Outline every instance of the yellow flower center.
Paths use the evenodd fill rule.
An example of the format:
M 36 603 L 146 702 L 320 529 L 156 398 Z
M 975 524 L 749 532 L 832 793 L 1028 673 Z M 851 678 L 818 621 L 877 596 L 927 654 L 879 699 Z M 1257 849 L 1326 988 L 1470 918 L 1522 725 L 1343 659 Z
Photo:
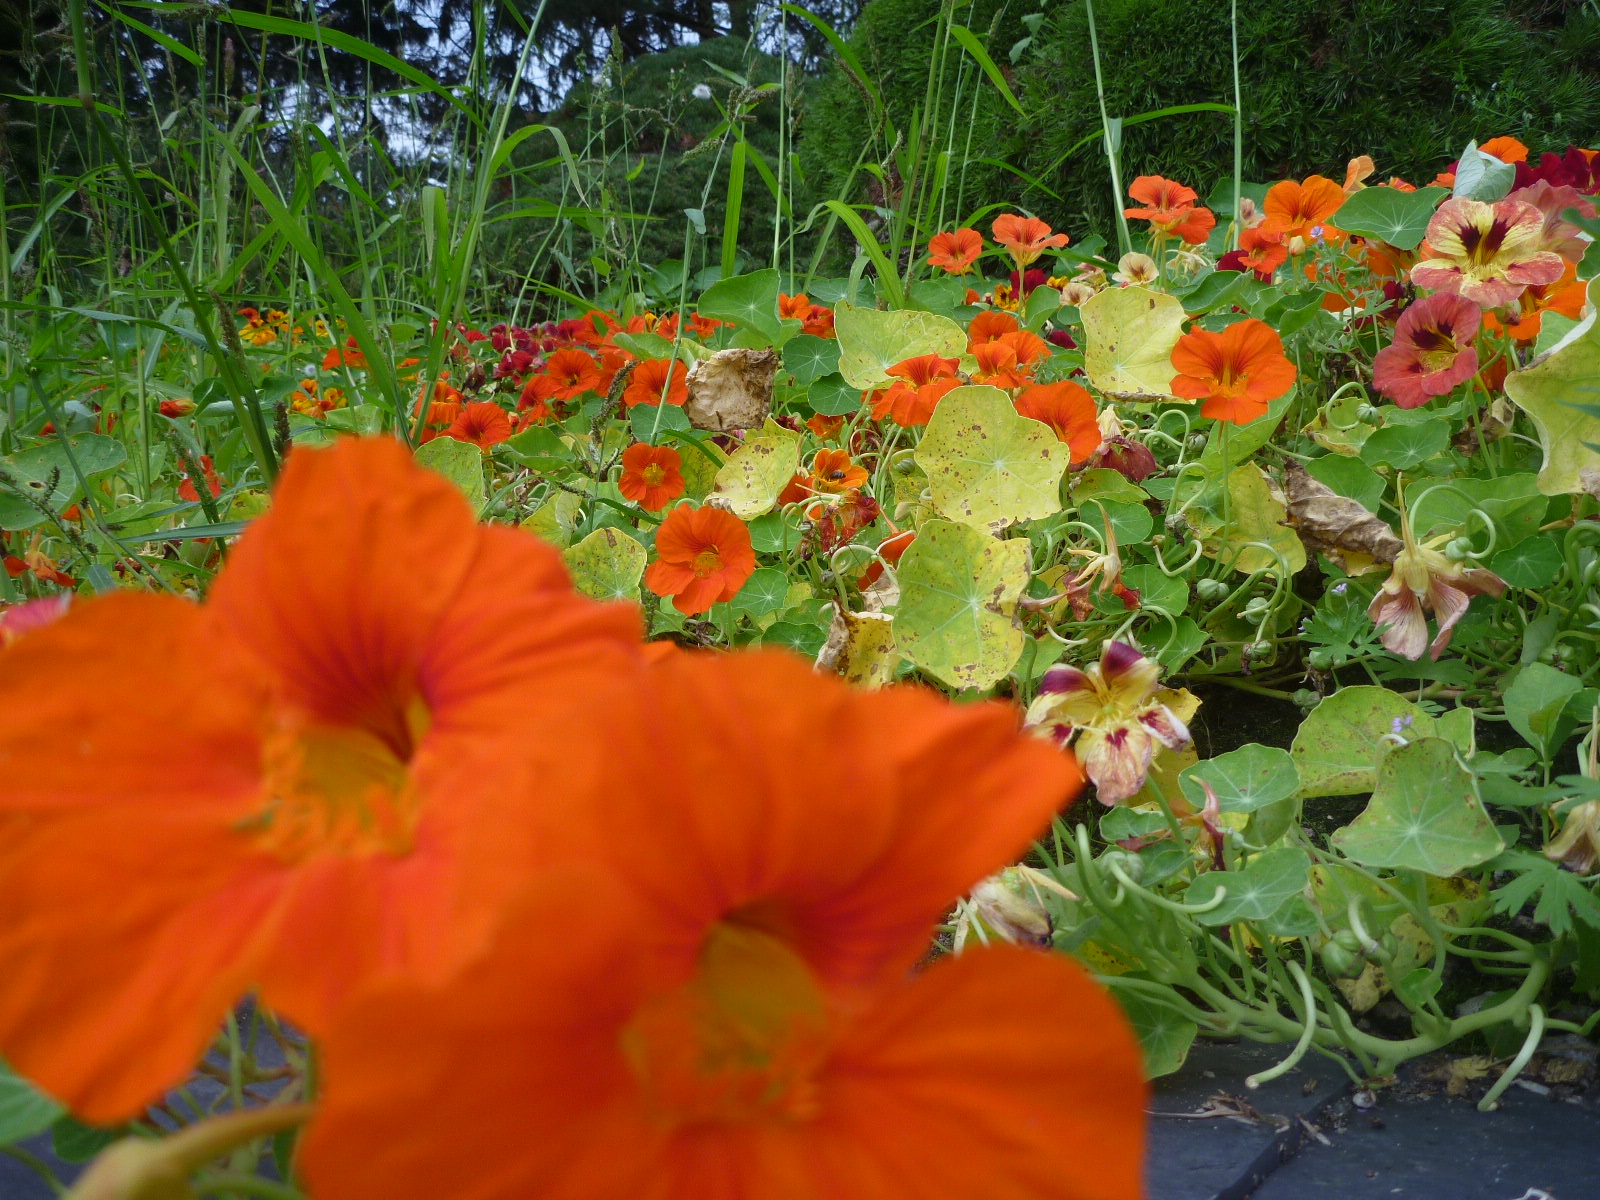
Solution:
M 665 476 L 665 471 L 659 464 L 651 463 L 642 470 L 641 474 L 646 486 L 652 488 L 660 486 Z
M 298 715 L 280 716 L 265 738 L 262 763 L 263 797 L 259 810 L 237 827 L 252 836 L 260 848 L 286 862 L 301 862 L 319 853 L 401 856 L 411 851 L 420 813 L 408 765 L 430 719 L 427 708 L 418 696 L 409 703 L 396 732 L 389 736 L 360 724 L 333 724 Z
M 622 1034 L 622 1050 L 646 1102 L 656 1118 L 672 1126 L 750 1121 L 797 1122 L 814 1118 L 820 1110 L 816 1078 L 830 1048 L 825 996 L 807 965 L 782 937 L 735 917 L 717 923 L 706 937 L 694 975 L 684 985 L 641 1004 Z
M 695 555 L 691 563 L 692 568 L 698 578 L 704 578 L 721 570 L 723 565 L 718 548 L 713 545 Z

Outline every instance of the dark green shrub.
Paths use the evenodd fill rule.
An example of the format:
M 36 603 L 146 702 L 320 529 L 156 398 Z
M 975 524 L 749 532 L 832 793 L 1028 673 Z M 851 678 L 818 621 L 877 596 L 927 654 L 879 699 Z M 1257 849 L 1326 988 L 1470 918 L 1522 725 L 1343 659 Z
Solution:
M 884 100 L 879 111 L 860 84 L 837 65 L 807 95 L 799 138 L 800 165 L 809 191 L 816 196 L 897 204 L 901 185 L 892 161 L 918 117 L 924 147 L 951 149 L 953 160 L 946 212 L 958 214 L 1002 198 L 995 190 L 1005 171 L 977 160 L 993 156 L 1015 114 L 959 47 L 949 43 L 931 117 L 927 110 L 931 66 L 939 38 L 941 14 L 976 33 L 999 64 L 1006 64 L 1005 50 L 1023 35 L 1019 5 L 1001 0 L 966 0 L 952 5 L 934 0 L 871 0 L 863 11 L 848 42 Z M 859 163 L 883 166 L 889 185 L 856 169 Z
M 1600 13 L 1581 3 L 1463 5 L 1445 0 L 1277 0 L 1239 6 L 1246 179 L 1261 181 L 1321 172 L 1342 180 L 1348 158 L 1370 153 L 1381 172 L 1426 182 L 1472 138 L 1515 135 L 1537 152 L 1575 142 L 1593 146 L 1600 126 Z M 1020 203 L 1075 234 L 1113 232 L 1112 198 L 1098 137 L 1073 149 L 1101 126 L 1085 5 L 1052 4 L 1016 70 L 1011 84 L 1031 115 L 1025 122 L 992 95 L 981 108 L 986 151 L 1036 176 L 1048 192 L 1001 173 L 982 173 L 983 200 Z M 1232 103 L 1228 0 L 1099 0 L 1095 7 L 1108 111 L 1118 117 L 1201 101 Z M 1124 129 L 1123 180 L 1153 172 L 1177 178 L 1206 193 L 1232 169 L 1232 117 L 1206 112 L 1165 118 Z M 892 69 L 879 78 L 889 109 L 905 111 L 923 95 L 915 53 L 898 54 L 890 41 L 875 51 L 872 29 L 912 26 L 938 10 L 936 0 L 873 0 L 853 41 L 868 66 L 880 61 Z M 810 140 L 825 104 L 821 98 L 806 118 L 802 158 L 820 186 L 840 178 L 860 144 Z M 837 68 L 819 91 L 835 106 L 847 83 Z M 990 40 L 990 53 L 1002 64 L 1016 38 L 1005 33 Z

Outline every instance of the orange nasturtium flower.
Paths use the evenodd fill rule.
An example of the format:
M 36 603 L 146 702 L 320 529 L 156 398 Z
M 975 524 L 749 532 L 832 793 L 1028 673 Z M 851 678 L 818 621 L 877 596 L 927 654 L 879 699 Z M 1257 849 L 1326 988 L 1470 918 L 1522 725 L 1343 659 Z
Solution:
M 529 742 L 526 712 L 560 706 L 563 744 L 585 723 L 576 716 L 611 690 L 606 678 L 638 660 L 637 615 L 628 607 L 596 604 L 574 593 L 557 551 L 516 530 L 480 524 L 457 489 L 390 440 L 347 441 L 326 450 L 296 449 L 287 462 L 272 508 L 243 535 L 203 606 L 174 596 L 124 591 L 84 601 L 0 651 L 0 911 L 0 957 L 8 973 L 0 995 L 0 1056 L 91 1122 L 108 1125 L 131 1117 L 186 1075 L 233 1004 L 248 990 L 317 1038 L 353 991 L 379 975 L 430 979 L 454 969 L 490 935 L 508 893 L 542 862 L 542 823 L 559 824 L 561 815 L 507 789 L 509 764 L 528 764 L 547 795 L 584 795 L 580 749 Z
M 1069 239 L 1067 234 L 1053 234 L 1051 226 L 1037 218 L 1005 214 L 995 219 L 992 229 L 994 240 L 1006 248 L 1021 271 L 1041 256 L 1045 250 L 1067 246 Z
M 707 611 L 716 603 L 733 599 L 755 571 L 756 561 L 749 531 L 744 522 L 725 510 L 709 505 L 697 508 L 685 504 L 671 511 L 657 531 L 655 544 L 658 557 L 646 570 L 642 581 L 656 595 L 672 597 L 674 608 L 688 616 Z
M 936 233 L 930 238 L 928 264 L 952 274 L 966 274 L 982 253 L 983 243 L 981 235 L 976 229 L 961 228 L 954 231 Z
M 558 385 L 552 397 L 559 400 L 573 400 L 586 393 L 599 391 L 604 386 L 602 369 L 596 359 L 584 351 L 575 349 L 565 349 L 554 352 L 546 361 L 543 370 Z
M 625 405 L 630 408 L 638 405 L 657 406 L 664 400 L 669 405 L 682 407 L 687 402 L 686 371 L 682 364 L 673 359 L 645 359 L 640 361 L 629 378 L 622 396 Z
M 1347 200 L 1345 190 L 1337 181 L 1315 174 L 1301 182 L 1286 180 L 1273 185 L 1266 194 L 1263 207 L 1266 215 L 1265 226 L 1282 237 L 1286 242 L 1313 237 Z M 1291 244 L 1290 249 L 1299 253 L 1298 248 Z
M 902 427 L 927 426 L 940 399 L 962 383 L 958 374 L 959 360 L 934 354 L 926 354 L 902 361 L 887 369 L 886 374 L 897 380 L 887 388 L 870 393 L 868 399 L 873 420 L 891 419 Z
M 1170 386 L 1174 396 L 1202 401 L 1201 416 L 1244 425 L 1264 415 L 1270 402 L 1285 394 L 1294 384 L 1298 372 L 1284 353 L 1280 337 L 1270 325 L 1253 318 L 1234 323 L 1219 333 L 1197 328 L 1181 336 L 1170 357 L 1177 374 Z
M 457 418 L 444 432 L 447 437 L 477 446 L 486 452 L 494 445 L 507 440 L 512 436 L 512 424 L 507 412 L 494 402 L 479 401 L 466 404 Z
M 494 1181 L 494 1194 L 560 1200 L 637 1196 L 659 1200 L 1023 1196 L 1134 1200 L 1141 1192 L 1142 1094 L 1137 1047 L 1115 1006 L 1068 957 L 1008 945 L 971 950 L 913 973 L 940 915 L 988 872 L 1015 860 L 1079 786 L 1072 760 L 1017 733 L 1014 715 L 994 705 L 952 705 L 918 690 L 855 691 L 788 656 L 760 651 L 737 655 L 676 655 L 659 663 L 606 720 L 619 739 L 585 856 L 606 865 L 545 882 L 509 920 L 497 949 L 444 986 L 375 988 L 325 1042 L 326 1086 L 300 1161 L 314 1194 L 353 1200 L 458 1193 L 463 1163 Z
M 684 493 L 687 484 L 681 472 L 682 458 L 678 451 L 668 446 L 654 446 L 640 442 L 629 447 L 622 455 L 623 472 L 616 485 L 622 496 L 649 511 L 657 511 Z
M 1019 415 L 1047 424 L 1061 441 L 1069 445 L 1073 464 L 1084 461 L 1102 445 L 1103 437 L 1094 400 L 1086 389 L 1071 380 L 1025 387 L 1015 399 L 1014 406 Z

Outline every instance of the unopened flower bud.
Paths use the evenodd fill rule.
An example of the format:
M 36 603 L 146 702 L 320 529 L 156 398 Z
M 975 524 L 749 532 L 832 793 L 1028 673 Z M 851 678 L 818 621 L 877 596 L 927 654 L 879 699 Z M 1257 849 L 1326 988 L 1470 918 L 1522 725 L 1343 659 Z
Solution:
M 1049 946 L 1053 931 L 1052 919 L 1031 889 L 1027 889 L 1015 868 L 1009 868 L 984 880 L 973 889 L 970 898 L 984 927 L 1013 943 Z

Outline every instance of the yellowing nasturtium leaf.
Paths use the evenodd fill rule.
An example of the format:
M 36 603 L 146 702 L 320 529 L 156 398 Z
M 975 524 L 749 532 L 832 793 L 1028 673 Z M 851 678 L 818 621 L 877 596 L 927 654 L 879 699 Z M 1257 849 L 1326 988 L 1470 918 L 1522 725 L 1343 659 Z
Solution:
M 890 380 L 886 370 L 903 360 L 928 354 L 960 359 L 966 355 L 967 339 L 965 330 L 953 320 L 936 314 L 913 310 L 879 310 L 840 303 L 835 309 L 835 329 L 840 353 L 838 371 L 851 386 L 862 390 L 880 387 Z
M 419 447 L 414 455 L 417 462 L 443 475 L 460 488 L 476 512 L 482 508 L 486 500 L 486 491 L 484 477 L 483 452 L 476 445 L 441 436 Z
M 521 522 L 520 527 L 558 547 L 566 546 L 570 541 L 582 514 L 583 497 L 566 491 L 558 491 Z
M 1025 540 L 998 541 L 968 525 L 935 519 L 925 523 L 902 559 L 897 573 L 902 595 L 891 628 L 903 656 L 946 683 L 957 688 L 985 688 L 1000 680 L 1021 657 L 1025 636 L 1014 619 L 1017 603 L 1029 578 L 1028 548 Z
M 990 386 L 958 386 L 941 399 L 914 457 L 927 476 L 934 507 L 946 517 L 996 533 L 1016 522 L 1051 516 L 1061 510 L 1059 484 L 1072 459 L 1070 449 L 1043 423 L 1019 416 L 1005 393 Z
M 639 583 L 649 555 L 638 541 L 617 529 L 607 527 L 595 530 L 562 553 L 576 590 L 598 601 L 637 601 Z
M 1475 776 L 1459 762 L 1454 747 L 1441 738 L 1423 738 L 1391 751 L 1379 765 L 1372 799 L 1361 815 L 1331 836 L 1332 844 L 1348 858 L 1365 866 L 1410 869 L 1438 876 L 1449 876 L 1482 863 L 1500 853 L 1504 845 L 1478 795 Z
M 1357 794 L 1373 790 L 1377 765 L 1402 739 L 1443 738 L 1463 754 L 1472 754 L 1475 742 L 1471 711 L 1460 708 L 1436 719 L 1405 697 L 1382 686 L 1359 685 L 1341 688 L 1320 702 L 1300 725 L 1289 751 L 1300 780 L 1299 794 L 1303 798 Z
M 772 511 L 780 493 L 798 469 L 800 435 L 768 418 L 760 433 L 747 437 L 717 472 L 709 501 L 746 521 Z
M 1508 396 L 1533 419 L 1544 454 L 1543 466 L 1538 476 L 1538 490 L 1546 496 L 1584 492 L 1600 493 L 1600 449 L 1600 417 L 1573 405 L 1600 406 L 1600 277 L 1588 282 L 1589 315 L 1544 356 L 1525 369 L 1511 372 L 1504 382 Z
M 1297 534 L 1285 524 L 1288 508 L 1260 467 L 1247 463 L 1232 470 L 1227 477 L 1227 504 L 1224 508 L 1221 489 L 1201 476 L 1186 476 L 1174 499 L 1185 504 L 1198 486 L 1205 492 L 1186 507 L 1185 518 L 1201 540 L 1205 554 L 1246 573 L 1262 570 L 1293 575 L 1306 566 L 1305 549 Z
M 1182 304 L 1175 297 L 1140 286 L 1103 289 L 1079 308 L 1085 336 L 1084 364 L 1090 383 L 1104 395 L 1123 400 L 1172 400 L 1170 385 L 1177 372 L 1171 362 L 1171 354 L 1180 337 L 1185 316 Z
M 850 683 L 870 689 L 882 687 L 893 682 L 900 655 L 894 636 L 891 618 L 887 614 L 871 612 L 853 612 L 836 606 L 826 642 L 816 660 L 817 669 L 835 672 Z

